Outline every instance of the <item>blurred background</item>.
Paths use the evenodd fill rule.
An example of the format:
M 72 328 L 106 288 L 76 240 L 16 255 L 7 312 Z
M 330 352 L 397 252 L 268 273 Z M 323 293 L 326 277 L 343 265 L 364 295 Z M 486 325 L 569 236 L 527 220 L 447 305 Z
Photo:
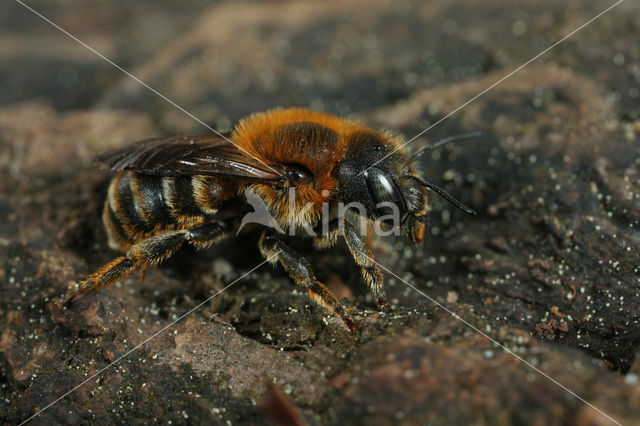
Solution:
M 502 70 L 505 75 L 609 6 L 600 1 L 566 1 L 559 5 L 539 1 L 495 2 L 406 1 L 332 2 L 242 1 L 233 2 L 189 1 L 67 1 L 31 0 L 27 4 L 206 122 L 224 130 L 248 113 L 278 106 L 306 106 L 342 114 L 364 113 L 394 104 L 426 89 L 451 86 Z M 1 105 L 13 105 L 28 101 L 44 104 L 58 111 L 120 109 L 147 113 L 156 125 L 172 130 L 191 130 L 199 125 L 108 63 L 13 0 L 0 5 Z M 638 119 L 638 58 L 634 2 L 626 2 L 540 59 L 535 65 L 550 64 L 599 81 L 608 99 L 624 112 L 622 119 Z
M 261 270 L 215 300 L 171 336 L 150 345 L 127 374 L 105 375 L 100 384 L 62 401 L 40 418 L 52 422 L 104 422 L 160 419 L 178 422 L 268 422 L 258 405 L 269 399 L 265 376 L 284 389 L 284 406 L 295 407 L 309 423 L 608 424 L 603 416 L 524 366 L 401 282 L 411 283 L 619 420 L 630 423 L 640 420 L 640 327 L 640 249 L 640 3 L 626 0 L 423 135 L 411 148 L 455 134 L 482 130 L 482 139 L 437 150 L 420 164 L 426 178 L 475 208 L 479 216 L 470 219 L 436 198 L 425 243 L 417 248 L 398 238 L 376 244 L 376 258 L 399 277 L 385 276 L 395 314 L 380 317 L 344 249 L 307 254 L 320 278 L 354 310 L 365 327 L 361 336 L 350 336 L 298 293 L 280 269 Z M 136 277 L 91 296 L 68 312 L 55 311 L 50 299 L 115 255 L 107 247 L 99 216 L 109 175 L 89 166 L 97 152 L 141 139 L 184 133 L 208 133 L 207 128 L 14 0 L 0 2 L 0 181 L 0 421 L 19 422 L 141 340 L 261 261 L 249 242 L 232 242 L 209 258 L 184 253 L 166 267 L 150 269 L 144 284 Z M 614 1 L 417 1 L 399 0 L 341 1 L 29 0 L 28 5 L 210 126 L 226 132 L 244 115 L 274 107 L 303 106 L 354 118 L 372 126 L 398 130 L 410 139 L 612 5 Z

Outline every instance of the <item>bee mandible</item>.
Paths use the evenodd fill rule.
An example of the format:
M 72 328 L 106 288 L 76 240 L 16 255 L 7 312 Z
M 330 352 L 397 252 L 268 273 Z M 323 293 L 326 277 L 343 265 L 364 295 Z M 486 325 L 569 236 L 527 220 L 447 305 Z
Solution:
M 331 247 L 343 239 L 380 309 L 389 310 L 381 273 L 363 236 L 349 218 L 337 217 L 338 204 L 356 203 L 362 207 L 368 221 L 375 221 L 389 215 L 389 203 L 395 205 L 399 218 L 399 229 L 415 244 L 424 239 L 426 216 L 429 210 L 429 190 L 433 190 L 457 207 L 469 213 L 474 212 L 436 186 L 424 181 L 413 164 L 416 157 L 409 154 L 400 135 L 385 131 L 379 131 L 327 113 L 294 108 L 273 110 L 254 114 L 240 121 L 229 137 L 211 134 L 147 140 L 107 151 L 97 157 L 96 163 L 117 173 L 110 183 L 103 211 L 103 219 L 110 247 L 125 254 L 108 263 L 79 283 L 70 296 L 104 287 L 123 279 L 135 270 L 159 264 L 186 244 L 200 249 L 212 246 L 237 232 L 244 213 L 248 211 L 247 194 L 254 194 L 261 199 L 279 229 L 314 229 L 314 246 L 320 248 Z M 343 305 L 324 284 L 318 281 L 308 261 L 287 244 L 283 235 L 271 227 L 265 227 L 258 241 L 260 253 L 272 263 L 280 263 L 294 282 L 306 290 L 312 300 L 340 318 L 351 331 L 357 329 L 354 321 Z M 323 232 L 320 232 L 322 212 L 328 212 Z M 293 204 L 290 196 L 292 189 L 296 194 Z

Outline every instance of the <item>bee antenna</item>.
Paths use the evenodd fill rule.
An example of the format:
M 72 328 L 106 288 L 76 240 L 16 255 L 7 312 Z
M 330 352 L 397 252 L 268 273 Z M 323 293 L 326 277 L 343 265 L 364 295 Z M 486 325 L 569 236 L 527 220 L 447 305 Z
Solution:
M 476 212 L 472 209 L 461 202 L 457 200 L 452 196 L 442 189 L 433 184 L 427 182 L 419 178 L 416 178 L 419 183 L 429 189 L 432 190 L 447 201 L 459 209 L 470 215 L 475 216 Z
M 426 146 L 421 148 L 413 154 L 411 160 L 414 161 L 420 157 L 426 152 L 430 152 L 445 145 L 449 143 L 463 140 L 467 140 L 479 137 L 482 135 L 482 131 L 477 131 L 464 134 L 456 135 L 445 138 L 438 141 L 433 144 Z

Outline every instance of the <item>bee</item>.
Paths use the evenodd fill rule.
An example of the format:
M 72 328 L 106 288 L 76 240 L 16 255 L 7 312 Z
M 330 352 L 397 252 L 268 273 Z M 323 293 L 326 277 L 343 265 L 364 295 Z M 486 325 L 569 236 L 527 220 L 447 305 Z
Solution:
M 116 172 L 109 186 L 102 216 L 110 247 L 123 253 L 77 284 L 69 299 L 81 292 L 100 289 L 124 278 L 134 271 L 159 264 L 187 244 L 199 249 L 212 246 L 237 232 L 243 213 L 248 211 L 247 193 L 259 197 L 279 228 L 320 230 L 322 213 L 330 214 L 324 230 L 313 235 L 315 247 L 332 247 L 342 237 L 380 309 L 390 309 L 385 293 L 382 274 L 364 237 L 349 219 L 337 217 L 337 203 L 357 203 L 363 207 L 367 220 L 376 221 L 389 213 L 388 207 L 380 207 L 383 202 L 395 204 L 400 217 L 398 228 L 415 244 L 424 239 L 426 216 L 429 210 L 429 190 L 433 190 L 450 202 L 469 213 L 474 212 L 439 188 L 423 180 L 413 163 L 419 154 L 411 156 L 404 147 L 402 136 L 386 131 L 379 131 L 327 113 L 295 108 L 272 110 L 251 115 L 241 120 L 230 135 L 213 134 L 146 140 L 102 153 L 95 159 L 98 165 Z M 264 227 L 258 242 L 260 253 L 273 264 L 279 263 L 294 282 L 304 288 L 312 300 L 340 318 L 351 331 L 357 329 L 354 321 L 338 298 L 322 283 L 318 281 L 309 262 L 288 245 L 285 238 L 272 227 Z M 291 203 L 290 190 L 295 190 L 295 201 Z

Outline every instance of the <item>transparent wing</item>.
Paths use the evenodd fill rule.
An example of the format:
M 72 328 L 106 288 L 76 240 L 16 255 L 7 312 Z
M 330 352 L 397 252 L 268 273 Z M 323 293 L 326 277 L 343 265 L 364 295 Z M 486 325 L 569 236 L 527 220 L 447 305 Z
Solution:
M 184 136 L 147 140 L 107 151 L 99 155 L 94 162 L 99 165 L 114 171 L 121 170 L 130 170 L 152 175 L 166 176 L 189 175 L 223 175 L 255 180 L 275 181 L 281 176 L 256 159 L 249 156 L 227 140 L 215 134 L 208 135 Z M 277 170 L 275 166 L 270 167 Z

